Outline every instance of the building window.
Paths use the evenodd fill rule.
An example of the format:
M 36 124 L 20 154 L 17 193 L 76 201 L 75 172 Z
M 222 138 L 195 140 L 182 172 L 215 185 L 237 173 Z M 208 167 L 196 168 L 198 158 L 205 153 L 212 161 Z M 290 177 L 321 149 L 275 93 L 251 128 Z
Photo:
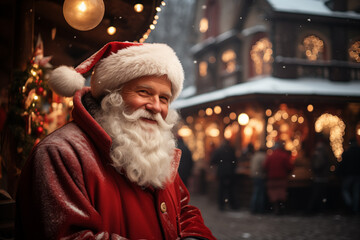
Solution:
M 208 19 L 206 18 L 202 18 L 200 21 L 199 26 L 199 30 L 201 33 L 205 33 L 208 29 L 209 25 L 208 27 Z
M 231 73 L 235 71 L 236 69 L 236 53 L 231 49 L 230 49 L 223 52 L 221 57 L 223 65 L 223 71 L 224 69 L 227 73 Z
M 256 75 L 260 75 L 267 74 L 271 73 L 271 64 L 273 60 L 272 53 L 273 53 L 272 49 L 272 45 L 268 38 L 262 38 L 256 42 L 252 47 L 251 51 L 250 52 L 251 58 L 253 62 L 255 70 Z
M 208 63 L 205 61 L 201 61 L 199 64 L 199 73 L 200 77 L 206 77 L 208 73 Z
M 310 35 L 304 39 L 300 48 L 302 52 L 303 57 L 311 61 L 314 61 L 325 58 L 324 57 L 324 44 L 323 40 L 314 35 Z
M 348 51 L 350 59 L 355 62 L 359 63 L 360 61 L 360 41 L 356 41 L 356 42 L 352 44 Z

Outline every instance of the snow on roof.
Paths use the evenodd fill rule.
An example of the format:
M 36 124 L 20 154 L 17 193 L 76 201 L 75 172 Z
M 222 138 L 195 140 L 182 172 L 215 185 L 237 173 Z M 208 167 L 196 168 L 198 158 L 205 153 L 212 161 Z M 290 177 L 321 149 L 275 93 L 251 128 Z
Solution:
M 344 82 L 335 82 L 325 79 L 282 79 L 270 76 L 266 77 L 254 78 L 252 80 L 226 88 L 183 99 L 179 98 L 171 104 L 172 108 L 179 109 L 224 99 L 229 97 L 240 96 L 255 94 L 274 94 L 303 95 L 333 96 L 360 97 L 360 81 Z
M 338 17 L 345 18 L 349 18 L 360 19 L 360 14 L 350 11 L 345 12 L 333 11 L 325 5 L 325 1 L 321 0 L 295 0 L 297 1 L 291 0 L 267 0 L 272 7 L 276 11 L 285 12 L 298 13 L 315 15 L 328 16 Z

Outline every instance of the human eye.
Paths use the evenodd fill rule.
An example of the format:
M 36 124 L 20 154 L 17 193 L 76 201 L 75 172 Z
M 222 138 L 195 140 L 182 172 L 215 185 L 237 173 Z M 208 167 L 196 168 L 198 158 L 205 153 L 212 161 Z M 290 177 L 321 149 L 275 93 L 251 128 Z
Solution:
M 139 91 L 138 89 L 138 94 L 142 96 L 146 96 L 151 94 L 150 93 L 147 89 L 140 89 Z
M 160 99 L 163 103 L 167 104 L 169 101 L 169 97 L 165 96 L 161 96 Z

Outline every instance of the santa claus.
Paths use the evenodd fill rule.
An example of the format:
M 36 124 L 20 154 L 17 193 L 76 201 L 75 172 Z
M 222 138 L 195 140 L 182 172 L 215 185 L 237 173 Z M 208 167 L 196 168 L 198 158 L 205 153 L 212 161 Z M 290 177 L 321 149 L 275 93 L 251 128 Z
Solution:
M 75 69 L 65 66 L 61 66 L 54 70 L 48 84 L 54 91 L 63 96 L 74 96 L 73 121 L 49 135 L 35 147 L 23 169 L 17 195 L 17 207 L 16 234 L 19 239 L 145 239 L 215 239 L 204 223 L 199 210 L 189 204 L 189 194 L 177 172 L 181 152 L 176 147 L 176 141 L 171 131 L 178 118 L 177 112 L 168 108 L 170 104 L 181 92 L 184 76 L 182 67 L 174 51 L 165 44 L 143 44 L 124 42 L 110 42 Z M 91 78 L 91 87 L 83 87 L 85 78 L 81 75 L 93 69 Z

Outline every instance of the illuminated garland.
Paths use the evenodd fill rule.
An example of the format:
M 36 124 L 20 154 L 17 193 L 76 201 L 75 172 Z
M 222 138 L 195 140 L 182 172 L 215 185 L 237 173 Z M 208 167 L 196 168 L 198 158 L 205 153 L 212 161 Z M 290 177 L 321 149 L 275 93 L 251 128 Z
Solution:
M 152 25 L 151 23 L 148 30 L 147 30 L 145 34 L 143 34 L 142 38 L 139 39 L 140 44 L 141 43 L 145 42 L 148 38 L 152 30 L 154 30 L 159 18 L 158 13 L 162 10 L 161 7 L 156 7 L 157 14 L 154 17 L 154 21 L 153 19 Z M 161 4 L 162 7 L 166 6 L 166 5 L 165 1 L 162 1 Z
M 10 105 L 7 117 L 7 124 L 6 126 L 12 135 L 17 146 L 17 153 L 20 157 L 21 161 L 25 161 L 34 145 L 47 134 L 47 128 L 45 124 L 47 120 L 46 115 L 49 109 L 51 100 L 50 96 L 51 96 L 46 80 L 47 72 L 52 67 L 49 63 L 52 57 L 43 57 L 43 45 L 40 37 L 39 36 L 35 52 L 31 60 L 24 71 L 16 71 L 14 74 L 14 78 L 10 87 Z

